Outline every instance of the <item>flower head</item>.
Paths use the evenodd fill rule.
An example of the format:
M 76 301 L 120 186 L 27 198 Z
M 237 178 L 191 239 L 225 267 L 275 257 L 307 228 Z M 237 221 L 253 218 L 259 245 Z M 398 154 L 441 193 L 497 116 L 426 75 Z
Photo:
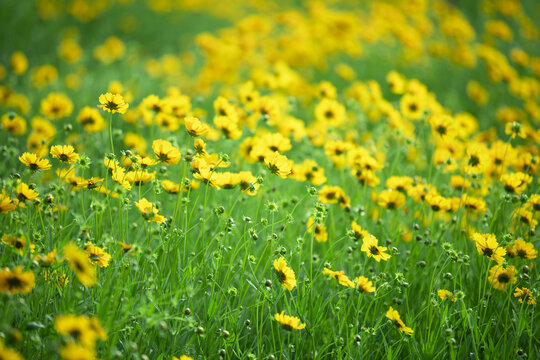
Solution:
M 159 214 L 158 213 L 159 210 L 150 202 L 145 198 L 141 198 L 138 202 L 135 202 L 136 207 L 138 208 L 143 216 L 148 222 L 153 221 L 158 223 L 162 223 L 166 220 L 165 217 Z
M 89 244 L 85 246 L 85 250 L 91 263 L 93 264 L 97 264 L 101 267 L 107 267 L 109 266 L 109 262 L 111 258 L 111 255 L 106 252 L 100 247 L 96 246 L 92 244 Z
M 355 288 L 356 284 L 349 279 L 345 274 L 344 271 L 333 271 L 325 267 L 323 271 L 323 274 L 332 276 L 334 279 L 338 280 L 338 283 L 342 285 L 347 287 L 351 287 Z
M 273 265 L 276 272 L 278 278 L 281 284 L 284 289 L 292 290 L 296 285 L 296 280 L 294 271 L 287 265 L 285 258 L 281 257 L 278 259 L 274 260 Z
M 399 191 L 385 190 L 378 195 L 378 204 L 383 207 L 390 210 L 395 209 L 402 207 L 405 203 L 406 198 L 404 194 Z
M 492 285 L 495 289 L 503 291 L 506 290 L 507 286 L 516 282 L 517 280 L 516 276 L 514 276 L 518 273 L 514 266 L 504 267 L 501 265 L 495 265 L 490 269 L 489 274 L 488 280 Z
M 170 165 L 177 164 L 181 159 L 181 154 L 178 148 L 174 147 L 169 141 L 159 139 L 154 141 L 152 145 L 152 148 L 157 159 L 159 161 L 166 165 Z
M 96 270 L 92 265 L 88 257 L 88 254 L 81 250 L 73 243 L 70 243 L 65 246 L 64 250 L 64 254 L 69 263 L 70 267 L 75 273 L 80 282 L 86 286 L 91 287 L 95 285 L 97 281 L 97 274 Z
M 292 171 L 292 161 L 288 159 L 285 155 L 281 155 L 278 151 L 272 153 L 267 156 L 265 156 L 264 161 L 270 172 L 282 178 L 286 178 Z
M 35 191 L 35 190 L 31 188 L 25 183 L 19 183 L 16 188 L 17 196 L 18 200 L 22 202 L 31 201 L 39 197 L 39 193 Z
M 300 319 L 298 317 L 290 316 L 284 314 L 284 310 L 280 313 L 276 313 L 274 316 L 275 320 L 276 320 L 287 330 L 300 330 L 306 327 L 306 324 L 302 324 L 300 323 Z
M 2 189 L 2 191 L 0 194 L 0 213 L 7 213 L 16 209 L 17 208 L 17 204 L 10 197 L 6 195 L 5 189 Z
M 18 293 L 25 294 L 29 293 L 35 286 L 35 274 L 31 271 L 23 271 L 21 266 L 17 266 L 16 268 L 12 269 L 5 269 L 0 272 L 0 291 L 5 292 L 10 294 L 14 294 Z
M 490 259 L 495 261 L 500 264 L 504 259 L 505 254 L 506 256 L 506 250 L 499 246 L 499 245 L 494 234 L 482 234 L 476 232 L 472 234 L 472 239 L 475 241 L 478 253 L 487 257 Z
M 390 307 L 386 314 L 386 317 L 393 321 L 395 325 L 399 328 L 400 332 L 404 332 L 409 335 L 412 335 L 413 331 L 410 327 L 407 327 L 401 319 L 399 313 L 394 309 L 390 305 Z
M 105 94 L 101 94 L 99 98 L 100 105 L 97 106 L 104 110 L 113 113 L 119 112 L 118 113 L 122 114 L 126 113 L 127 109 L 130 106 L 125 101 L 122 95 L 118 94 L 107 93 Z
M 534 296 L 528 288 L 516 288 L 514 293 L 513 295 L 518 298 L 520 299 L 518 300 L 521 304 L 525 300 L 528 305 L 535 305 L 536 303 Z
M 78 160 L 79 156 L 75 151 L 75 149 L 70 145 L 54 145 L 56 146 L 52 146 L 50 152 L 53 158 L 56 158 L 65 163 L 74 163 Z
M 374 292 L 375 291 L 375 287 L 373 285 L 372 281 L 371 281 L 367 278 L 363 276 L 361 276 L 355 278 L 356 286 L 359 291 L 366 293 Z
M 391 256 L 385 252 L 387 247 L 378 246 L 378 241 L 376 237 L 371 234 L 363 239 L 363 243 L 361 249 L 361 251 L 365 252 L 368 257 L 373 257 L 378 263 L 382 260 L 387 261 Z
M 209 129 L 208 125 L 202 122 L 197 118 L 195 117 L 189 116 L 185 118 L 185 125 L 186 129 L 191 136 L 199 136 L 203 135 L 207 133 Z
M 19 156 L 19 160 L 25 165 L 32 171 L 34 172 L 40 170 L 47 170 L 51 168 L 52 166 L 47 159 L 43 159 L 37 155 L 33 153 L 26 152 Z
M 438 296 L 444 301 L 446 300 L 450 300 L 454 302 L 458 301 L 457 300 L 457 299 L 452 292 L 449 291 L 444 289 L 441 289 L 437 291 Z
M 513 257 L 518 257 L 522 259 L 534 259 L 538 256 L 538 251 L 534 249 L 533 243 L 524 241 L 523 239 L 517 239 L 511 247 L 507 248 L 508 254 Z

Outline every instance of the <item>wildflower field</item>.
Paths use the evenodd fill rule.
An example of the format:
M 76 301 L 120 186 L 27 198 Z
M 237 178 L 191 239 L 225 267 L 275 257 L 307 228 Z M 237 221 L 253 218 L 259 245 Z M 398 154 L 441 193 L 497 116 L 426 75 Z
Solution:
M 233 1 L 201 0 L 2 0 L 0 4 L 0 359 L 181 359 L 540 359 L 540 339 L 538 247 L 540 132 L 540 4 L 534 0 Z

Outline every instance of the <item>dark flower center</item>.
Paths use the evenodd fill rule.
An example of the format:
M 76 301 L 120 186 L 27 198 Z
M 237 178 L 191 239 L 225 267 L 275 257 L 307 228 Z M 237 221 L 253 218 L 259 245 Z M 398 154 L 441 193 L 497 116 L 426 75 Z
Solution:
M 369 249 L 370 253 L 373 255 L 379 255 L 380 253 L 380 252 L 377 246 L 371 246 Z
M 24 284 L 22 280 L 19 278 L 15 276 L 7 279 L 8 286 L 10 289 L 21 288 L 23 285 Z
M 110 101 L 108 103 L 107 101 L 106 107 L 111 110 L 115 110 L 118 109 L 118 104 L 115 103 Z
M 479 157 L 475 155 L 471 155 L 469 159 L 468 164 L 473 167 L 477 166 L 480 162 L 480 161 Z
M 500 283 L 508 283 L 510 281 L 510 277 L 507 273 L 503 273 L 499 275 L 498 278 L 497 278 Z

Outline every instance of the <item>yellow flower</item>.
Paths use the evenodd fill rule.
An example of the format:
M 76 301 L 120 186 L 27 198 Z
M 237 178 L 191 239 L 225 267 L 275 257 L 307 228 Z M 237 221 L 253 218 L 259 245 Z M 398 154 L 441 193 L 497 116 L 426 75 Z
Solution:
M 368 257 L 373 257 L 378 263 L 381 260 L 387 261 L 391 256 L 383 251 L 387 251 L 387 247 L 378 246 L 378 241 L 376 237 L 371 234 L 363 239 L 363 243 L 360 251 L 366 252 Z
M 274 260 L 273 265 L 279 280 L 281 284 L 284 289 L 292 290 L 296 285 L 295 273 L 287 264 L 285 258 L 281 257 L 278 259 Z
M 166 165 L 170 165 L 177 164 L 181 159 L 181 154 L 178 148 L 174 147 L 169 141 L 159 139 L 152 142 L 152 148 L 157 159 L 161 162 Z
M 483 234 L 475 232 L 471 235 L 472 240 L 475 241 L 478 253 L 487 257 L 490 259 L 495 261 L 500 264 L 504 259 L 505 254 L 506 256 L 506 250 L 499 246 L 499 245 L 494 234 Z
M 25 120 L 20 116 L 14 113 L 10 112 L 3 115 L 2 118 L 2 126 L 5 131 L 9 132 L 13 135 L 17 136 L 24 135 L 27 130 L 27 124 Z
M 70 336 L 76 341 L 85 345 L 89 347 L 93 347 L 96 341 L 96 334 L 90 326 L 90 321 L 88 317 L 84 315 L 78 316 L 71 314 L 65 315 L 60 315 L 56 317 L 55 322 L 55 328 L 58 333 L 62 335 Z
M 443 301 L 448 300 L 455 302 L 457 301 L 457 298 L 453 296 L 453 293 L 449 291 L 444 289 L 440 289 L 437 293 L 438 295 Z
M 503 185 L 506 192 L 510 193 L 521 194 L 532 181 L 533 180 L 531 176 L 522 172 L 516 172 L 518 173 L 513 173 L 503 174 L 500 179 L 500 180 Z
M 50 169 L 52 166 L 47 159 L 43 159 L 41 158 L 37 155 L 33 153 L 26 152 L 19 156 L 19 160 L 31 170 L 31 171 L 46 170 Z
M 99 98 L 100 105 L 98 107 L 106 111 L 113 113 L 117 112 L 121 114 L 125 114 L 129 106 L 125 101 L 122 95 L 118 94 L 107 93 L 105 94 L 101 94 Z
M 89 244 L 85 246 L 85 250 L 88 255 L 89 259 L 92 264 L 97 264 L 101 267 L 107 267 L 109 266 L 109 262 L 111 258 L 111 255 L 107 253 L 100 247 L 96 246 L 92 244 Z
M 332 276 L 334 279 L 338 280 L 338 283 L 343 286 L 355 288 L 356 284 L 349 279 L 345 274 L 344 271 L 333 271 L 325 267 L 323 270 L 323 274 Z
M 522 259 L 534 259 L 538 256 L 538 251 L 534 249 L 533 243 L 527 242 L 520 238 L 515 241 L 512 247 L 507 247 L 507 252 L 509 256 L 514 257 L 518 257 Z
M 78 160 L 79 156 L 75 151 L 75 149 L 70 145 L 54 145 L 56 146 L 52 146 L 50 152 L 53 158 L 56 158 L 63 162 L 68 163 L 74 163 Z
M 466 164 L 465 168 L 467 172 L 476 173 L 482 173 L 488 166 L 489 162 L 488 149 L 483 145 L 477 144 L 473 144 L 468 146 L 466 152 L 466 159 L 465 157 Z
M 4 213 L 4 214 L 14 210 L 17 208 L 17 204 L 12 199 L 6 195 L 5 189 L 2 189 L 2 191 L 0 194 L 0 213 Z
M 317 121 L 333 126 L 337 126 L 341 124 L 345 121 L 346 117 L 346 110 L 344 106 L 337 101 L 332 99 L 327 98 L 323 98 L 317 105 L 315 108 L 315 117 Z
M 101 115 L 98 109 L 92 108 L 88 106 L 84 106 L 80 111 L 77 117 L 77 122 L 81 124 L 86 132 L 99 132 L 105 130 L 107 126 L 107 123 Z
M 29 293 L 35 286 L 35 274 L 31 271 L 23 272 L 22 267 L 18 265 L 14 270 L 6 269 L 0 271 L 0 291 L 5 292 L 10 294 L 14 294 L 18 293 L 25 294 Z
M 185 355 L 181 355 L 180 358 L 174 356 L 173 355 L 172 360 L 193 360 L 193 358 L 189 356 Z
M 25 183 L 21 183 L 17 186 L 16 191 L 18 196 L 18 200 L 22 202 L 31 201 L 39 197 L 39 193 L 32 189 L 26 184 Z
M 60 354 L 64 360 L 95 360 L 96 358 L 95 350 L 87 347 L 70 342 L 67 342 L 64 346 L 60 347 Z
M 535 305 L 536 303 L 535 299 L 532 294 L 530 290 L 527 288 L 516 288 L 514 293 L 514 297 L 518 297 L 519 299 L 518 301 L 523 304 L 523 300 L 526 300 L 527 304 L 530 305 Z
M 405 199 L 406 201 L 405 195 L 398 191 L 384 190 L 378 195 L 377 200 L 378 204 L 383 207 L 391 210 L 396 209 L 402 207 L 405 203 Z
M 322 202 L 327 204 L 334 203 L 338 203 L 340 206 L 345 207 L 350 206 L 350 198 L 346 194 L 344 190 L 338 186 L 332 186 L 324 185 L 319 191 L 318 196 L 318 200 Z
M 60 119 L 70 115 L 73 110 L 73 104 L 71 100 L 65 94 L 61 93 L 49 93 L 47 97 L 41 101 L 41 106 L 40 110 L 42 114 L 52 119 Z
M 363 240 L 368 237 L 371 236 L 367 230 L 363 230 L 359 224 L 354 221 L 353 221 L 351 226 L 354 235 L 355 241 Z
M 326 242 L 328 239 L 328 232 L 327 234 L 326 226 L 322 224 L 315 224 L 315 228 L 313 226 L 315 222 L 313 218 L 309 217 L 307 224 L 307 229 L 308 233 L 314 233 L 315 240 L 318 242 Z
M 512 135 L 511 136 L 513 140 L 516 136 L 525 139 L 527 135 L 526 134 L 525 130 L 521 123 L 516 121 L 511 121 L 513 122 L 507 122 L 505 126 L 505 134 L 510 135 Z
M 515 283 L 517 280 L 516 276 L 518 272 L 516 270 L 514 266 L 510 266 L 506 268 L 501 265 L 496 265 L 491 268 L 489 273 L 488 280 L 492 285 L 495 289 L 499 290 L 504 291 L 508 285 Z
M 399 314 L 391 305 L 390 307 L 386 314 L 386 317 L 393 321 L 395 325 L 399 328 L 400 332 L 404 332 L 409 335 L 412 335 L 413 331 L 410 327 L 407 327 L 401 319 Z
M 158 214 L 158 209 L 154 207 L 154 205 L 145 198 L 141 198 L 140 201 L 136 202 L 135 203 L 136 206 L 140 211 L 143 216 L 148 222 L 153 221 L 158 223 L 162 223 L 166 220 L 164 216 Z
M 214 124 L 227 138 L 234 139 L 239 139 L 242 134 L 242 130 L 238 126 L 237 122 L 232 118 L 228 116 L 216 116 L 213 120 Z
M 355 278 L 356 286 L 357 289 L 362 292 L 368 293 L 373 292 L 375 291 L 375 287 L 373 285 L 372 281 L 371 281 L 367 278 L 363 276 L 361 276 Z
M 14 53 L 13 53 L 10 59 L 10 64 L 15 74 L 20 75 L 24 74 L 28 68 L 28 60 L 24 53 L 18 51 Z
M 25 236 L 18 236 L 7 234 L 3 234 L 1 240 L 3 243 L 12 247 L 21 255 L 23 255 L 25 250 L 26 243 L 27 241 Z M 29 249 L 30 253 L 33 253 L 35 249 L 35 245 L 30 243 L 29 245 Z
M 123 252 L 126 253 L 128 253 L 132 251 L 134 247 L 132 244 L 127 244 L 120 241 L 118 243 L 121 247 Z M 131 254 L 134 255 L 133 251 Z
M 185 125 L 186 129 L 191 136 L 199 136 L 203 135 L 207 133 L 209 129 L 208 125 L 202 122 L 197 118 L 195 117 L 189 116 L 185 118 Z
M 300 319 L 298 317 L 290 316 L 284 314 L 284 310 L 280 313 L 276 313 L 274 316 L 275 320 L 276 320 L 287 330 L 300 330 L 306 327 L 306 324 L 302 324 L 300 323 Z
M 292 161 L 290 160 L 284 155 L 278 154 L 280 153 L 276 151 L 269 155 L 264 158 L 264 161 L 270 172 L 281 177 L 281 178 L 285 178 L 291 173 L 292 169 Z
M 425 100 L 422 95 L 418 95 L 407 93 L 401 97 L 400 102 L 400 108 L 403 115 L 405 117 L 412 120 L 420 120 L 424 116 Z
M 64 255 L 68 261 L 71 268 L 75 273 L 80 282 L 84 285 L 90 287 L 94 286 L 97 282 L 97 273 L 95 268 L 91 264 L 86 253 L 79 249 L 77 247 L 74 243 L 68 243 L 64 248 Z
M 2 338 L 0 338 L 0 355 L 2 360 L 24 360 L 24 359 L 17 351 L 7 347 L 5 347 L 4 343 Z

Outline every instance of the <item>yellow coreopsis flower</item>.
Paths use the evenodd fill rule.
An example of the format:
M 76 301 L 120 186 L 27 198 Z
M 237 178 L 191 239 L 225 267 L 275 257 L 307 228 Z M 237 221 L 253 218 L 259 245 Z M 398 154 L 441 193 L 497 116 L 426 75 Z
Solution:
M 140 211 L 143 216 L 148 222 L 153 221 L 158 223 L 162 223 L 166 220 L 164 216 L 158 214 L 158 209 L 150 202 L 146 199 L 141 197 L 140 201 L 136 202 L 135 203 L 136 206 Z
M 85 251 L 87 252 L 89 259 L 92 264 L 97 264 L 101 267 L 107 267 L 109 266 L 109 262 L 111 258 L 111 255 L 104 251 L 102 248 L 92 244 L 87 244 L 85 247 Z
M 287 265 L 287 261 L 282 256 L 278 259 L 274 260 L 273 265 L 279 280 L 281 284 L 284 289 L 292 290 L 296 285 L 296 280 L 294 271 Z
M 29 293 L 35 286 L 35 274 L 31 271 L 23 271 L 21 266 L 18 266 L 12 270 L 10 269 L 5 269 L 0 272 L 0 292 L 5 292 L 10 294 L 14 294 L 18 293 L 25 294 Z
M 113 113 L 117 112 L 121 114 L 125 114 L 129 106 L 125 101 L 121 94 L 113 94 L 109 92 L 105 94 L 101 94 L 99 98 L 100 105 L 98 107 L 106 111 Z
M 390 307 L 386 314 L 386 317 L 393 321 L 395 325 L 399 328 L 400 332 L 404 332 L 409 335 L 411 335 L 414 331 L 409 327 L 407 327 L 401 319 L 399 314 L 391 305 Z
M 340 271 L 333 271 L 325 267 L 323 270 L 323 274 L 332 276 L 334 279 L 338 280 L 338 284 L 348 287 L 356 287 L 356 284 L 349 279 L 342 270 Z
M 493 260 L 500 264 L 504 259 L 505 254 L 506 256 L 506 250 L 499 246 L 499 245 L 494 234 L 483 234 L 475 232 L 471 236 L 472 240 L 475 241 L 477 249 L 480 254 L 485 256 L 492 260 Z
M 363 276 L 361 276 L 355 278 L 356 286 L 357 289 L 362 292 L 368 293 L 373 292 L 375 291 L 375 287 L 373 286 L 373 282 L 371 281 L 367 278 Z
M 70 243 L 65 246 L 64 250 L 64 254 L 69 263 L 70 267 L 75 273 L 78 279 L 86 286 L 90 287 L 94 286 L 97 282 L 97 273 L 95 268 L 91 264 L 86 253 L 78 248 L 74 243 Z
M 68 163 L 74 163 L 78 160 L 79 156 L 75 151 L 74 147 L 70 145 L 54 145 L 56 146 L 52 146 L 50 152 L 53 158 L 56 158 L 63 162 Z
M 46 170 L 50 169 L 52 166 L 47 159 L 44 159 L 33 153 L 26 152 L 19 156 L 19 160 L 31 170 L 31 171 Z
M 298 317 L 290 316 L 284 314 L 284 310 L 280 313 L 276 313 L 274 316 L 275 320 L 276 320 L 287 330 L 300 330 L 306 327 L 306 324 L 302 324 L 300 323 L 300 319 Z
M 528 305 L 535 305 L 536 301 L 533 295 L 529 289 L 524 287 L 522 288 L 516 288 L 514 293 L 513 296 L 519 298 L 518 302 L 519 301 L 521 304 L 525 300 Z
M 157 159 L 161 162 L 166 165 L 170 165 L 177 164 L 181 159 L 181 154 L 178 148 L 174 147 L 170 142 L 165 140 L 160 139 L 153 141 L 152 148 Z
M 185 125 L 186 129 L 191 136 L 199 136 L 203 135 L 207 133 L 209 129 L 208 125 L 202 122 L 197 118 L 195 117 L 189 116 L 185 118 Z
M 444 289 L 441 289 L 437 291 L 438 296 L 444 301 L 446 300 L 450 300 L 454 302 L 458 301 L 457 300 L 457 299 L 453 294 L 453 293 L 449 291 Z
M 378 246 L 378 241 L 376 237 L 371 234 L 363 239 L 363 243 L 361 249 L 361 251 L 365 252 L 368 257 L 373 257 L 378 263 L 381 259 L 385 261 L 387 260 L 392 256 L 384 252 L 387 250 L 387 247 Z
M 292 170 L 292 161 L 290 160 L 284 155 L 278 154 L 280 153 L 276 151 L 269 155 L 264 158 L 264 161 L 269 170 L 274 174 L 282 178 L 286 178 L 290 174 Z
M 507 286 L 516 282 L 517 282 L 516 276 L 518 273 L 514 266 L 504 267 L 501 265 L 495 265 L 489 270 L 488 280 L 492 285 L 495 289 L 503 291 L 506 290 Z

